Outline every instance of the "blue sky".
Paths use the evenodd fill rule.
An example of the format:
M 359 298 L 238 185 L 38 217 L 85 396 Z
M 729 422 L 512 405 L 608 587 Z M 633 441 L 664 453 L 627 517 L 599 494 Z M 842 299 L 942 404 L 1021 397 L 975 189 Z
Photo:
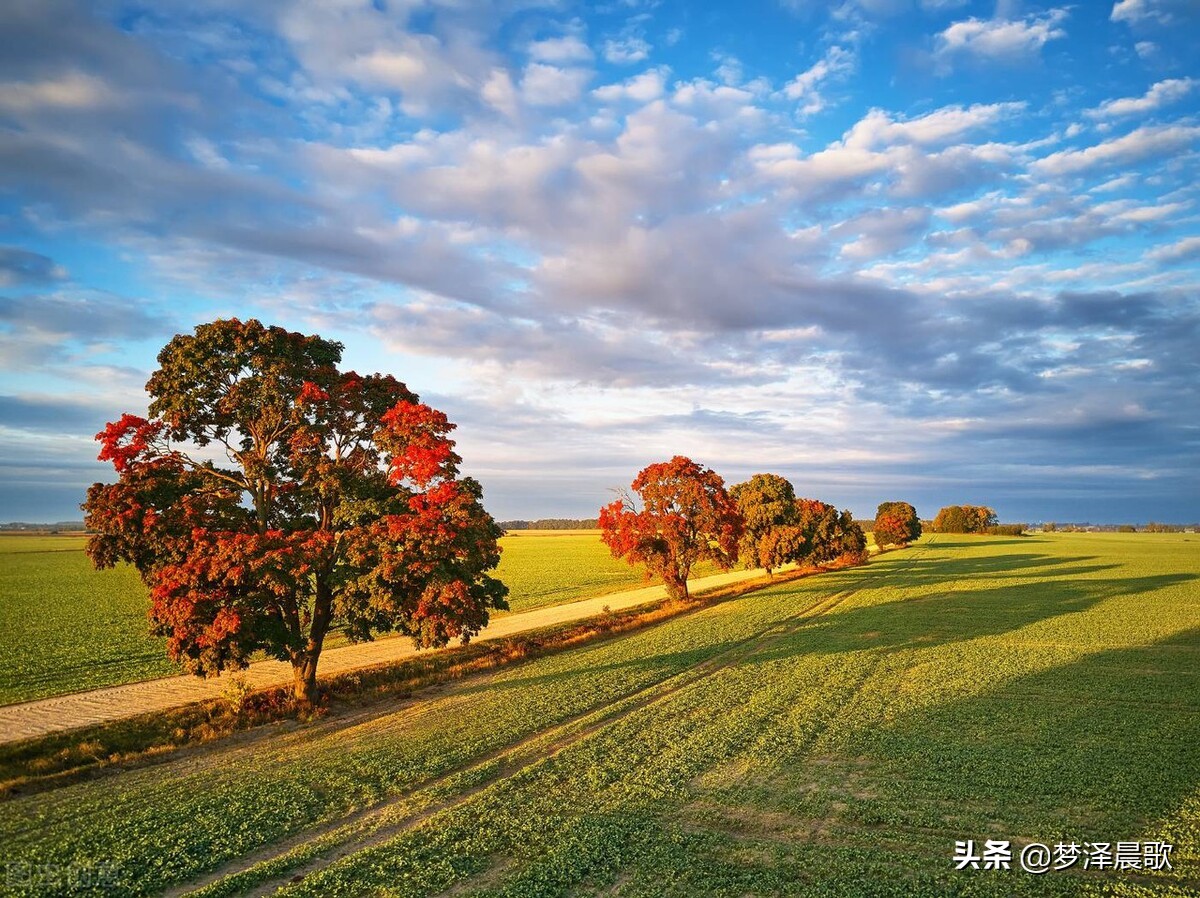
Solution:
M 870 515 L 880 500 L 907 499 L 931 517 L 943 503 L 992 504 L 1004 520 L 1200 520 L 1200 64 L 1200 12 L 1194 0 L 1123 0 L 1067 5 L 949 0 L 784 0 L 741 4 L 299 0 L 77 3 L 15 0 L 0 11 L 0 520 L 75 519 L 87 483 L 112 476 L 95 458 L 94 433 L 125 411 L 141 411 L 156 352 L 174 334 L 218 317 L 245 316 L 344 341 L 347 367 L 392 373 L 457 422 L 459 449 L 497 518 L 590 515 L 647 463 L 686 453 L 735 482 L 761 470 L 785 474 L 804 493 Z

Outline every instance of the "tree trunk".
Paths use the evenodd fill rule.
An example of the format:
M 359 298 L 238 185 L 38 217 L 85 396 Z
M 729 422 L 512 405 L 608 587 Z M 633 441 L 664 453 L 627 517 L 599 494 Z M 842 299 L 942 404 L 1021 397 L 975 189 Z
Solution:
M 664 580 L 669 598 L 676 601 L 686 601 L 689 597 L 688 585 L 686 578 L 679 578 L 677 577 Z
M 311 707 L 316 703 L 318 695 L 316 679 L 317 665 L 317 657 L 306 654 L 293 659 L 294 686 L 293 691 L 295 700 L 302 706 Z

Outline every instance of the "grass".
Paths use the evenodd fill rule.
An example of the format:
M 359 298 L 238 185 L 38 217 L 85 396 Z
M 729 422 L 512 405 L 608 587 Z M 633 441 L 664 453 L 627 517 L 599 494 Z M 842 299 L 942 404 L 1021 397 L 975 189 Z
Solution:
M 95 571 L 83 553 L 84 537 L 37 535 L 0 536 L 0 646 L 21 646 L 20 651 L 0 651 L 0 705 L 180 673 L 180 669 L 166 658 L 165 640 L 149 636 L 147 620 L 148 600 L 144 586 L 131 568 L 123 565 L 113 570 Z M 502 539 L 502 561 L 496 575 L 509 586 L 512 613 L 640 586 L 644 581 L 641 571 L 611 557 L 596 531 L 521 531 Z M 326 649 L 346 644 L 345 638 L 335 630 L 326 641 Z M 697 570 L 696 577 L 715 572 L 711 565 Z
M 1200 544 L 1181 536 L 1063 534 L 1024 539 L 937 537 L 859 568 L 776 586 L 618 638 L 464 680 L 418 702 L 214 748 L 187 758 L 0 804 L 0 839 L 10 863 L 116 869 L 124 893 L 142 894 L 189 882 L 216 895 L 281 884 L 283 895 L 438 894 L 489 896 L 614 895 L 1196 895 L 1200 888 Z M 955 840 L 1084 841 L 1163 839 L 1175 843 L 1174 871 L 1162 874 L 952 871 Z
M 0 536 L 0 646 L 0 705 L 19 701 L 167 675 L 178 670 L 166 657 L 165 640 L 150 637 L 146 618 L 148 603 L 144 587 L 131 567 L 96 572 L 84 554 L 82 536 Z
M 600 539 L 598 531 L 512 531 L 501 540 L 502 551 L 501 562 L 495 575 L 509 587 L 510 611 L 517 612 L 641 586 L 645 581 L 641 570 L 613 557 Z

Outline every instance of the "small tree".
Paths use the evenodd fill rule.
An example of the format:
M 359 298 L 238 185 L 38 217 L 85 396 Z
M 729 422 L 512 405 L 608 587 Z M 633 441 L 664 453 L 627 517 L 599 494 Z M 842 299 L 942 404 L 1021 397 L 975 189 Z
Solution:
M 886 545 L 895 545 L 904 546 L 920 537 L 921 533 L 921 524 L 914 507 L 906 502 L 887 502 L 879 504 L 873 529 L 875 544 L 881 548 Z
M 631 564 L 645 564 L 650 572 L 662 578 L 671 597 L 679 600 L 688 598 L 687 580 L 694 563 L 710 559 L 724 569 L 731 567 L 736 557 L 742 522 L 737 506 L 729 496 L 719 475 L 683 456 L 676 456 L 669 461 L 650 465 L 639 473 L 631 485 L 639 500 L 627 493 L 600 510 L 599 521 L 603 540 L 615 557 L 624 558 Z
M 97 568 L 125 561 L 135 565 L 150 590 L 152 632 L 167 637 L 169 654 L 200 676 L 243 667 L 257 650 L 292 664 L 297 699 L 310 703 L 316 696 L 316 671 L 324 639 L 336 621 L 354 641 L 392 630 L 408 634 L 421 647 L 440 646 L 457 637 L 465 642 L 487 624 L 489 609 L 506 607 L 504 585 L 484 573 L 498 564 L 500 529 L 482 507 L 479 483 L 458 476 L 458 458 L 447 435 L 455 426 L 392 377 L 339 371 L 341 344 L 235 318 L 198 326 L 194 335 L 178 335 L 162 350 L 147 389 L 152 398 L 149 419 L 127 414 L 99 434 L 101 460 L 111 460 L 119 476 L 115 484 L 94 483 L 83 506 L 92 536 L 87 551 Z
M 798 504 L 801 509 L 801 527 L 810 534 L 807 560 L 817 564 L 822 564 L 834 561 L 846 561 L 861 563 L 866 560 L 866 537 L 860 526 L 854 521 L 852 513 L 846 509 L 839 514 L 835 506 L 817 500 L 799 499 Z

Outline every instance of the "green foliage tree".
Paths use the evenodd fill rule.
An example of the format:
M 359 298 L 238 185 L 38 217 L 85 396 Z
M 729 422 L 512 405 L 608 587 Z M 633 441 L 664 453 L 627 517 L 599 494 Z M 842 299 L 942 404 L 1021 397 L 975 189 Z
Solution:
M 150 589 L 152 631 L 167 638 L 170 654 L 200 676 L 243 667 L 258 650 L 293 665 L 296 699 L 309 703 L 316 697 L 316 672 L 325 637 L 336 622 L 353 641 L 391 630 L 406 633 L 421 647 L 440 646 L 457 637 L 465 642 L 487 624 L 490 609 L 506 608 L 504 585 L 486 574 L 499 562 L 499 528 L 483 508 L 479 483 L 459 475 L 450 422 L 391 376 L 339 371 L 342 344 L 235 318 L 198 326 L 193 335 L 178 335 L 162 350 L 149 383 L 150 419 L 127 414 L 100 433 L 101 460 L 113 461 L 118 482 L 93 484 L 83 506 L 93 535 L 87 550 L 97 568 L 131 562 Z
M 663 579 L 669 595 L 675 599 L 688 599 L 687 579 L 694 564 L 703 560 L 711 560 L 727 570 L 736 559 L 743 522 L 737 506 L 729 496 L 719 475 L 683 456 L 675 456 L 670 461 L 650 465 L 641 471 L 631 485 L 638 499 L 627 493 L 600 510 L 599 521 L 603 540 L 615 557 L 624 558 L 631 564 L 645 564 L 650 571 Z
M 932 525 L 933 532 L 946 533 L 986 533 L 999 525 L 995 511 L 989 507 L 966 505 L 945 506 L 940 510 Z
M 786 479 L 776 474 L 755 474 L 748 481 L 732 486 L 729 492 L 743 519 L 742 535 L 739 544 L 739 557 L 747 568 L 764 568 L 769 573 L 808 552 L 808 538 L 800 526 L 800 517 L 793 485 Z
M 839 513 L 835 507 L 819 500 L 796 498 L 793 485 L 782 476 L 771 474 L 756 474 L 747 482 L 735 485 L 729 492 L 743 516 L 744 528 L 739 547 L 741 560 L 747 567 L 764 567 L 769 573 L 785 564 L 808 562 L 818 564 L 838 560 L 862 561 L 865 557 L 866 536 L 849 511 Z
M 914 508 L 910 503 L 894 501 L 881 503 L 878 507 L 873 529 L 876 544 L 881 548 L 886 545 L 895 545 L 904 546 L 918 539 L 922 533 L 920 520 Z

